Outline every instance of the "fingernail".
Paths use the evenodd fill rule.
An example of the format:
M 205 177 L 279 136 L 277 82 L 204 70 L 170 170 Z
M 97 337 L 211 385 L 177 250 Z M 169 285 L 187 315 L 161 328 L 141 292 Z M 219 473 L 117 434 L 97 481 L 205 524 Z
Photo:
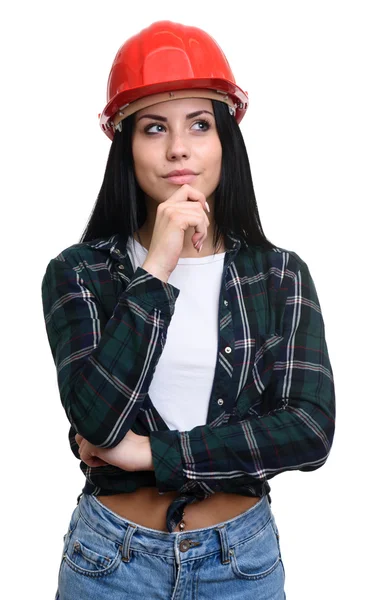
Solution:
M 208 212 L 210 212 L 210 209 L 208 204 L 206 201 L 205 205 Z
M 194 246 L 197 250 L 197 247 L 200 242 L 201 241 L 197 241 L 194 245 Z
M 202 243 L 198 251 L 200 254 L 201 249 L 202 251 L 203 245 Z

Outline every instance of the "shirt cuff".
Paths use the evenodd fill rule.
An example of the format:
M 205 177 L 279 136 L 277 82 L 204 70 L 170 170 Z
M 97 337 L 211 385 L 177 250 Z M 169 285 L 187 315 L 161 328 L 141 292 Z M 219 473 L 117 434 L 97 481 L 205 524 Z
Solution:
M 172 491 L 179 490 L 185 482 L 183 471 L 182 455 L 180 441 L 180 432 L 176 430 L 168 431 L 150 431 L 150 441 L 155 478 L 156 478 L 156 486 L 160 492 Z
M 168 282 L 164 282 L 139 266 L 133 275 L 129 284 L 119 298 L 119 303 L 126 302 L 131 298 L 138 304 L 153 308 L 157 308 L 168 314 L 172 315 L 174 311 L 176 299 L 179 297 L 180 290 Z

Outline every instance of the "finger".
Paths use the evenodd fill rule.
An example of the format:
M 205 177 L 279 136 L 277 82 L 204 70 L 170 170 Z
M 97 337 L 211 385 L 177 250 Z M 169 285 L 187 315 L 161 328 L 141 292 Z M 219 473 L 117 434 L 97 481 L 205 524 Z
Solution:
M 75 439 L 78 445 L 80 445 L 83 439 L 85 439 L 81 435 L 77 433 L 75 436 Z
M 210 222 L 207 216 L 204 214 L 203 218 L 203 222 L 196 223 L 196 213 L 187 213 L 186 214 L 184 210 L 183 213 L 190 217 L 189 226 L 194 227 L 195 231 L 191 237 L 192 243 L 197 250 L 199 250 L 199 246 L 204 242 L 208 235 L 208 231 L 207 230 L 210 225 Z
M 191 239 L 193 246 L 198 250 L 200 243 L 205 239 L 204 235 L 202 235 L 198 232 L 196 232 L 192 235 Z
M 106 466 L 109 464 L 97 457 L 91 457 L 89 458 L 85 458 L 84 461 L 81 457 L 82 462 L 83 462 L 89 466 L 92 467 Z
M 108 463 L 104 460 L 96 455 L 97 449 L 89 442 L 81 436 L 79 436 L 82 440 L 79 449 L 79 454 L 82 461 L 86 464 L 91 467 L 101 466 L 105 466 L 110 463 Z
M 186 190 L 184 190 L 186 195 L 186 200 L 194 202 L 199 202 L 204 210 L 204 215 L 208 211 L 207 206 L 206 198 L 204 194 L 198 190 L 186 184 Z
M 204 233 L 201 233 L 196 227 L 196 229 L 195 233 L 191 236 L 191 241 L 196 250 L 199 250 L 199 248 L 208 236 Z
M 90 459 L 96 455 L 92 452 L 92 445 L 84 439 L 83 438 L 79 446 L 79 454 L 81 458 L 86 463 L 86 459 Z
M 179 207 L 177 215 L 178 217 L 182 216 L 185 217 L 191 221 L 190 226 L 197 226 L 196 221 L 202 220 L 208 228 L 210 224 L 208 217 L 205 213 L 201 214 L 201 209 L 197 207 L 199 206 L 193 207 L 190 202 L 189 206 L 187 204 L 185 209 L 184 206 Z M 191 205 L 191 211 L 189 208 Z
M 206 198 L 204 194 L 195 188 L 187 184 L 184 184 L 171 196 L 167 202 L 171 201 L 171 203 L 178 201 L 178 202 L 182 201 L 186 201 L 197 202 L 201 203 L 203 209 L 206 211 Z M 159 208 L 162 209 L 162 205 L 166 203 L 160 203 Z

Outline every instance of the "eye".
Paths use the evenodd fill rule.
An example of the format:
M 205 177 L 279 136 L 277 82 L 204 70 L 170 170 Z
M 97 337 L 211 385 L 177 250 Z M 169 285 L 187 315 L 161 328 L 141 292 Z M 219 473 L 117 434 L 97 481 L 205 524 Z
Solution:
M 144 133 L 156 134 L 161 132 L 165 129 L 163 125 L 159 124 L 153 124 L 146 126 L 144 130 L 146 132 Z
M 205 131 L 209 130 L 211 126 L 209 122 L 205 120 L 199 120 L 193 124 L 193 128 L 196 130 L 201 131 Z M 198 127 L 195 127 L 196 126 Z

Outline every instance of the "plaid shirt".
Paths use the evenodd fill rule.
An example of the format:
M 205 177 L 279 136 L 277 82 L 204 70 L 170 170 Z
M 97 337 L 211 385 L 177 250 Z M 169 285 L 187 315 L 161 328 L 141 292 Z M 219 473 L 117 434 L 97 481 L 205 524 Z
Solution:
M 306 263 L 294 252 L 283 249 L 264 250 L 232 235 L 225 256 L 219 301 L 217 362 L 209 404 L 207 422 L 187 431 L 170 430 L 154 406 L 147 392 L 167 339 L 167 334 L 180 290 L 160 280 L 139 266 L 134 273 L 123 236 L 116 234 L 109 237 L 72 245 L 50 261 L 42 281 L 42 301 L 47 334 L 57 372 L 60 397 L 70 423 L 69 440 L 74 455 L 79 459 L 79 449 L 74 437 L 77 432 L 97 447 L 110 448 L 118 444 L 129 430 L 150 437 L 154 471 L 128 472 L 112 465 L 93 468 L 79 462 L 86 479 L 82 494 L 109 495 L 121 492 L 131 492 L 142 486 L 156 486 L 160 494 L 173 490 L 179 492 L 167 510 L 167 530 L 172 532 L 180 520 L 185 506 L 219 491 L 261 497 L 270 492 L 269 479 L 286 470 L 312 471 L 322 466 L 329 455 L 335 431 L 335 397 L 333 375 L 326 345 L 324 323 L 315 286 Z

